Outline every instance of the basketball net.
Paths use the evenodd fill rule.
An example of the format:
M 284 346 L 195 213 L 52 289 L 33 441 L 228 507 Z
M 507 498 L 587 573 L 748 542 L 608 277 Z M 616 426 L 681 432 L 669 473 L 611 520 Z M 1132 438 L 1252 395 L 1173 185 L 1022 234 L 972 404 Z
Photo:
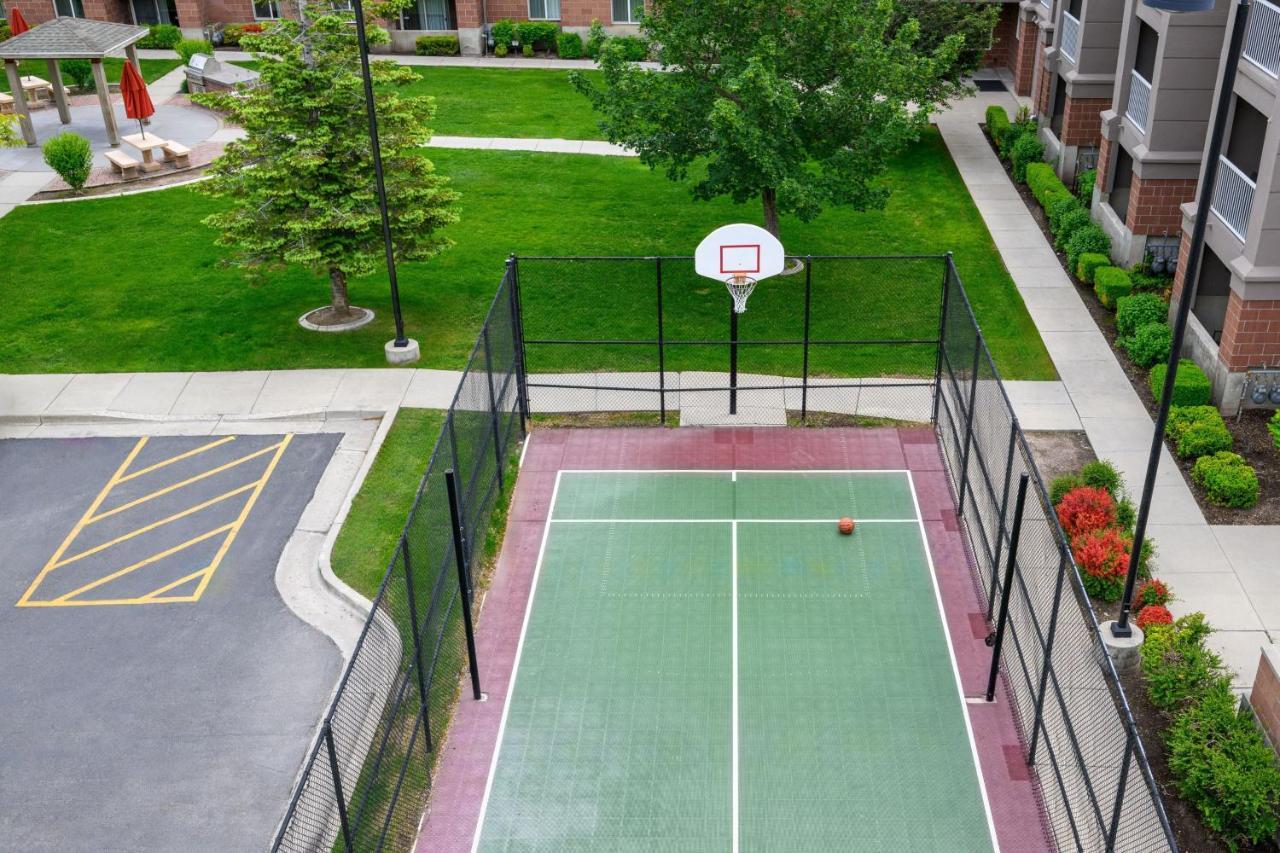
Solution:
M 732 298 L 734 312 L 740 314 L 745 312 L 748 300 L 756 285 L 757 280 L 746 275 L 734 275 L 726 280 L 726 286 Z

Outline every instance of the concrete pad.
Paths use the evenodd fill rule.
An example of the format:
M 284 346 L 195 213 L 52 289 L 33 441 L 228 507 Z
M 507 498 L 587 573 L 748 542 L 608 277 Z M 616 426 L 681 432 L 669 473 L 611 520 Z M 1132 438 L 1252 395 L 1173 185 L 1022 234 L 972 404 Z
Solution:
M 145 373 L 135 374 L 117 397 L 111 402 L 110 409 L 114 411 L 134 414 L 161 415 L 169 413 L 193 374 L 185 373 Z
M 70 383 L 72 376 L 65 374 L 51 374 L 47 375 L 0 375 L 0 418 L 9 419 L 38 419 Z
M 367 455 L 361 451 L 346 451 L 336 450 L 316 487 L 315 495 L 304 510 L 297 523 L 297 529 L 301 531 L 321 533 L 328 531 L 347 497 L 349 491 Z M 412 476 L 421 476 L 417 472 Z
M 1178 574 L 1173 590 L 1176 597 L 1170 604 L 1170 609 L 1176 617 L 1192 612 L 1203 612 L 1211 625 L 1218 630 L 1261 631 L 1263 626 L 1244 589 L 1235 577 L 1218 572 L 1203 572 Z
M 1191 573 L 1214 573 L 1231 574 L 1232 568 L 1207 525 L 1164 524 L 1150 523 L 1147 529 L 1148 535 L 1156 542 L 1155 573 L 1159 576 L 1173 576 Z
M 428 142 L 428 147 L 459 149 L 488 149 L 493 141 L 487 138 L 436 135 Z
M 1054 365 L 1060 377 L 1068 389 L 1090 387 L 1120 387 L 1121 382 L 1132 391 L 1126 375 L 1115 358 L 1109 355 L 1105 358 L 1074 358 L 1066 357 L 1054 359 Z
M 1095 328 L 1091 330 L 1075 331 L 1043 332 L 1041 336 L 1055 364 L 1059 359 L 1070 360 L 1115 360 L 1111 350 L 1103 334 Z
M 1189 488 L 1184 483 L 1173 485 L 1156 485 L 1153 491 L 1150 517 L 1152 522 L 1168 524 L 1202 525 L 1206 524 L 1203 514 Z
M 340 369 L 318 369 L 314 370 L 296 370 L 272 371 L 268 376 L 250 410 L 254 414 L 278 412 L 282 413 L 327 408 L 345 372 Z
M 1149 450 L 1135 450 L 1125 451 L 1112 451 L 1101 455 L 1112 464 L 1122 476 L 1126 487 L 1131 495 L 1136 499 L 1142 488 L 1145 479 L 1147 463 L 1149 458 Z M 1161 461 L 1157 471 L 1156 484 L 1161 485 L 1176 485 L 1186 483 L 1171 454 L 1166 447 L 1161 450 Z M 1149 435 L 1147 441 L 1149 445 L 1151 439 Z
M 76 423 L 72 422 L 58 422 L 43 424 L 31 434 L 33 438 L 130 437 L 145 434 L 153 436 L 177 436 L 208 435 L 212 433 L 218 422 L 215 418 L 196 420 L 165 420 L 153 422 L 143 422 L 123 420 Z
M 1154 426 L 1149 417 L 1133 418 L 1082 417 L 1081 421 L 1095 452 L 1101 455 L 1109 455 L 1114 452 L 1135 451 L 1149 449 Z
M 537 140 L 536 150 L 540 152 L 580 154 L 581 152 L 583 140 L 570 140 L 558 138 L 551 139 L 543 139 Z
M 1081 417 L 1106 417 L 1139 419 L 1147 414 L 1147 410 L 1135 393 L 1129 388 L 1116 388 L 1112 386 L 1086 386 L 1082 388 L 1077 386 L 1072 389 L 1071 397 Z
M 1047 430 L 1083 430 L 1079 416 L 1062 382 L 1054 381 L 1010 381 L 1003 384 L 1023 429 L 1032 431 Z
M 582 143 L 581 154 L 592 155 L 618 156 L 631 157 L 638 156 L 633 152 L 607 142 L 591 140 L 587 140 Z
M 416 369 L 400 405 L 407 407 L 447 409 L 451 404 L 462 375 L 460 371 L 448 371 L 425 369 Z
M 1010 205 L 1007 209 L 1009 213 L 1017 215 L 1018 209 L 1011 206 L 1015 202 L 1025 213 L 1025 205 L 1017 191 L 1005 180 L 1004 182 L 982 183 L 973 183 L 968 185 L 969 193 L 982 211 L 981 202 L 991 202 Z
M 0 439 L 11 438 L 25 438 L 31 436 L 38 428 L 38 424 L 6 424 L 0 423 Z
M 171 413 L 177 415 L 205 415 L 246 414 L 252 411 L 269 376 L 268 371 L 254 371 L 232 372 L 195 372 L 175 402 Z
M 1265 627 L 1270 630 L 1280 632 L 1280 564 L 1276 559 L 1280 549 L 1280 526 L 1235 526 L 1215 526 L 1211 528 L 1214 537 L 1251 600 Z
M 50 415 L 60 415 L 80 413 L 99 413 L 108 409 L 113 401 L 131 380 L 132 374 L 76 374 L 45 412 Z
M 1252 687 L 1257 671 L 1263 647 L 1272 645 L 1272 640 L 1268 633 L 1263 631 L 1237 631 L 1217 630 L 1207 639 L 1207 645 L 1221 656 L 1225 665 L 1232 671 L 1232 685 L 1234 689 L 1247 691 Z

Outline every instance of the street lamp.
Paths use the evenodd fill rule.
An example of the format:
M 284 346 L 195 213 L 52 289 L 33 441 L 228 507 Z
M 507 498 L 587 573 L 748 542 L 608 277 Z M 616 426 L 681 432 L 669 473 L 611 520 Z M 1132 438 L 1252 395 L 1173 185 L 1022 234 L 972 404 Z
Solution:
M 1164 384 L 1160 398 L 1141 500 L 1138 508 L 1133 542 L 1119 618 L 1110 625 L 1111 634 L 1117 638 L 1129 638 L 1134 633 L 1130 621 L 1134 591 L 1143 548 L 1151 503 L 1192 299 L 1192 290 L 1196 285 L 1220 158 L 1243 39 L 1246 31 L 1251 0 L 1237 0 L 1235 19 L 1230 36 L 1221 85 L 1207 152 L 1207 159 L 1184 274 L 1184 281 L 1172 332 L 1172 344 Z M 1213 9 L 1214 0 L 1143 0 L 1149 7 L 1175 13 Z
M 376 186 L 389 282 L 392 308 L 395 325 L 395 338 L 384 346 L 387 361 L 395 365 L 416 362 L 420 356 L 418 342 L 406 337 L 399 296 L 397 276 L 378 131 L 365 21 L 362 0 L 353 0 L 353 6 L 360 59 Z

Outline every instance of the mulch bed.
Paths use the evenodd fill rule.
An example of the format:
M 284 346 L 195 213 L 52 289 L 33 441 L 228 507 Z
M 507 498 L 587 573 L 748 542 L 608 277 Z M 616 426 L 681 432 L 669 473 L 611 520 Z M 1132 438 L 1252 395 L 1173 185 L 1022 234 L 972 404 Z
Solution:
M 1226 418 L 1226 424 L 1234 439 L 1234 450 L 1254 468 L 1260 484 L 1260 496 L 1257 504 L 1248 510 L 1216 506 L 1207 500 L 1202 489 L 1190 479 L 1194 460 L 1181 460 L 1174 456 L 1180 470 L 1208 522 L 1217 525 L 1280 525 L 1280 452 L 1276 449 L 1266 425 L 1272 414 L 1271 409 L 1242 409 L 1239 416 Z M 1115 315 L 1102 305 L 1092 287 L 1081 283 L 1067 267 L 1066 254 L 1055 249 L 1059 262 L 1077 289 L 1095 322 L 1112 348 L 1116 357 L 1136 392 L 1153 418 L 1157 403 L 1148 386 L 1148 370 L 1135 365 L 1123 350 L 1116 348 Z M 1053 242 L 1046 215 L 1026 185 L 1013 183 L 1051 246 Z M 1141 483 L 1130 483 L 1130 492 L 1141 492 Z M 1008 164 L 1001 161 L 1006 173 L 1010 172 Z M 1166 439 L 1171 453 L 1174 449 Z

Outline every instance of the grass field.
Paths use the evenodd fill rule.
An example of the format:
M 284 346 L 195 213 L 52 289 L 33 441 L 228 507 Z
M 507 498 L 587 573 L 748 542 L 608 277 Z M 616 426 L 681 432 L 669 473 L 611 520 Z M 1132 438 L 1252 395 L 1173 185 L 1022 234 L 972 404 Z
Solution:
M 488 69 L 441 67 L 414 67 L 421 81 L 400 91 L 411 94 L 427 94 L 435 97 L 437 110 L 434 128 L 437 133 L 450 135 L 535 138 L 603 139 L 589 102 L 571 86 L 568 71 L 529 69 Z M 598 72 L 588 70 L 590 77 L 599 77 Z
M 145 82 L 152 82 L 180 65 L 182 61 L 176 59 L 140 59 L 139 63 Z M 47 63 L 42 60 L 24 60 L 19 63 L 19 73 L 24 76 L 33 76 L 48 79 Z M 103 61 L 104 73 L 110 83 L 119 83 L 124 59 L 107 57 Z M 0 75 L 0 91 L 9 92 L 7 77 Z M 64 85 L 71 86 L 72 82 L 64 69 L 63 73 Z
M 266 369 L 383 365 L 382 344 L 393 335 L 384 276 L 354 281 L 351 299 L 378 311 L 378 320 L 357 333 L 321 336 L 298 328 L 296 318 L 327 300 L 327 281 L 310 271 L 292 268 L 258 280 L 218 264 L 224 253 L 213 244 L 214 233 L 199 222 L 219 204 L 184 187 L 120 198 L 21 207 L 0 220 L 0 256 L 21 260 L 0 283 L 7 309 L 0 323 L 0 363 L 14 373 Z M 430 156 L 461 193 L 461 222 L 447 230 L 456 245 L 431 263 L 402 265 L 401 288 L 407 327 L 422 346 L 424 367 L 459 368 L 465 360 L 509 254 L 690 254 L 703 235 L 725 221 L 760 221 L 758 205 L 692 201 L 686 189 L 626 158 L 437 149 Z M 784 220 L 782 238 L 790 251 L 803 254 L 953 253 L 997 361 L 1008 379 L 1048 379 L 1054 375 L 1046 351 L 937 132 L 931 132 L 895 163 L 888 177 L 895 191 L 885 211 L 863 213 L 834 209 L 808 224 Z M 609 304 L 596 292 L 570 293 L 549 312 L 608 319 Z M 888 310 L 917 322 L 931 310 L 882 292 Z

